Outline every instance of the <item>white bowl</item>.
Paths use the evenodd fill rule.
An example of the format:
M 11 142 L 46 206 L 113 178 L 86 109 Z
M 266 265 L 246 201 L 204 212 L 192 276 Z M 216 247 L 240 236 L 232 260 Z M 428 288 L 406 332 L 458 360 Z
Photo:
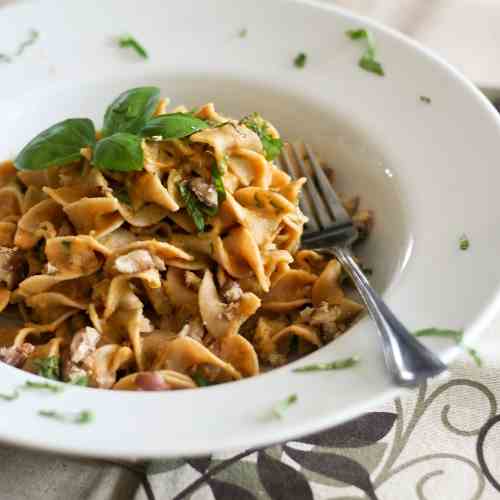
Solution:
M 499 306 L 500 267 L 496 265 L 500 240 L 498 210 L 500 120 L 490 104 L 471 83 L 440 59 L 402 35 L 339 9 L 311 2 L 214 0 L 173 2 L 150 0 L 144 9 L 133 0 L 63 2 L 27 2 L 2 10 L 0 25 L 2 48 L 15 45 L 31 27 L 40 31 L 40 39 L 20 57 L 2 67 L 0 158 L 12 157 L 35 133 L 65 117 L 88 116 L 100 124 L 105 106 L 120 92 L 136 85 L 158 85 L 175 103 L 198 104 L 213 100 L 223 112 L 236 117 L 256 109 L 273 122 L 287 139 L 304 138 L 336 167 L 343 192 L 361 194 L 364 204 L 376 211 L 376 227 L 364 250 L 368 264 L 375 269 L 374 281 L 390 305 L 411 329 L 434 326 L 466 330 L 468 342 L 482 330 Z M 265 445 L 323 429 L 355 416 L 397 393 L 384 368 L 378 336 L 372 323 L 366 318 L 338 340 L 293 365 L 297 366 L 357 354 L 363 361 L 351 370 L 310 374 L 292 374 L 290 365 L 252 379 L 193 391 L 165 393 L 129 393 L 69 387 L 61 394 L 24 393 L 14 403 L 1 402 L 0 440 L 13 444 L 80 455 L 131 458 L 173 457 L 208 453 L 231 448 Z M 383 78 L 361 70 L 357 65 L 364 43 L 348 40 L 345 30 L 360 27 L 371 28 L 377 40 L 377 55 L 387 74 Z M 64 411 L 90 409 L 95 415 L 95 422 L 77 427 L 41 418 L 37 410 L 46 408 Z M 130 31 L 150 51 L 146 62 L 130 51 L 118 48 L 112 37 Z M 0 392 L 7 392 L 33 376 L 2 364 Z M 268 417 L 272 405 L 294 392 L 299 398 L 281 421 Z M 458 351 L 449 341 L 429 339 L 429 344 L 448 362 Z M 291 63 L 298 52 L 308 53 L 306 68 L 298 69 Z M 459 250 L 458 239 L 465 232 L 472 243 L 467 252 Z M 430 96 L 432 104 L 421 102 L 420 95 Z M 249 31 L 245 38 L 237 36 L 242 27 Z

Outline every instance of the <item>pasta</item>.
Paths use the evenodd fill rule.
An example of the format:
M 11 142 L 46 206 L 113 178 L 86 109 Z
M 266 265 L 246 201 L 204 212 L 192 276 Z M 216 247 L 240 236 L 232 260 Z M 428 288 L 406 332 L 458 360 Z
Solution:
M 142 165 L 133 169 L 104 167 L 99 163 L 103 139 L 81 148 L 76 158 L 47 167 L 20 168 L 21 160 L 0 163 L 0 311 L 20 318 L 15 327 L 0 331 L 0 360 L 28 371 L 43 374 L 39 367 L 51 360 L 55 379 L 99 388 L 125 390 L 168 390 L 192 388 L 251 377 L 318 348 L 344 332 L 363 308 L 346 295 L 343 271 L 336 260 L 299 247 L 305 218 L 297 204 L 305 179 L 293 180 L 272 161 L 282 144 L 274 127 L 256 114 L 239 121 L 218 114 L 211 103 L 189 112 L 180 107 L 167 114 L 167 100 L 156 98 L 142 130 L 156 129 L 165 117 L 182 122 L 184 116 L 199 126 L 183 136 L 143 135 L 139 142 Z M 372 222 L 371 212 L 359 210 L 357 198 L 346 200 L 346 206 L 367 234 Z M 142 133 L 117 132 L 107 138 L 128 140 Z

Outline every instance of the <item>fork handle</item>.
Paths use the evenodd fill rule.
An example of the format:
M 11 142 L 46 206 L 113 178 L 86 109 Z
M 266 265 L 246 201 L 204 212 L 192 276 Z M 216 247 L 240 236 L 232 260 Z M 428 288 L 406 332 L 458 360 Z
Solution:
M 378 294 L 371 286 L 353 257 L 351 250 L 347 247 L 335 247 L 330 249 L 352 279 L 371 317 L 375 322 L 382 339 L 385 362 L 395 383 L 399 385 L 411 387 L 418 385 L 426 379 L 437 375 L 446 371 L 447 367 L 439 358 L 412 335 L 396 317 Z

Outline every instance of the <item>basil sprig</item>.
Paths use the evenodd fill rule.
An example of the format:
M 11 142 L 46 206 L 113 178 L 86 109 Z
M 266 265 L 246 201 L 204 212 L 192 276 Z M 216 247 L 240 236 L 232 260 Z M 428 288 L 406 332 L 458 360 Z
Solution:
M 198 131 L 209 127 L 207 122 L 188 113 L 172 113 L 162 115 L 149 119 L 140 132 L 143 137 L 160 137 L 165 140 L 170 139 L 177 139 L 186 137 Z
M 124 92 L 117 97 L 106 110 L 104 118 L 104 123 L 102 132 L 104 137 L 109 136 L 117 132 L 125 132 L 133 134 L 138 134 L 142 129 L 148 120 L 152 117 L 160 99 L 160 89 L 156 87 L 138 87 Z
M 52 166 L 59 166 L 68 164 L 81 158 L 80 151 L 82 148 L 95 145 L 95 129 L 92 121 L 86 118 L 72 118 L 60 122 L 50 127 L 38 135 L 27 144 L 15 158 L 14 163 L 18 170 L 38 170 L 45 169 Z
M 37 374 L 43 377 L 54 380 L 60 380 L 60 356 L 49 356 L 44 358 L 38 358 L 34 360 L 34 366 L 37 371 Z
M 96 145 L 93 157 L 93 163 L 96 167 L 107 170 L 124 171 L 142 170 L 144 160 L 141 142 L 141 138 L 132 134 L 119 132 L 100 140 Z

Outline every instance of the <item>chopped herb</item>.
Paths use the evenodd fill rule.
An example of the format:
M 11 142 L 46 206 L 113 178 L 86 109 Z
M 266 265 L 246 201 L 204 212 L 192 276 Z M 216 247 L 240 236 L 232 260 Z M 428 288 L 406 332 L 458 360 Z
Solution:
M 470 242 L 468 238 L 464 233 L 460 238 L 459 241 L 459 245 L 460 249 L 464 251 L 468 249 L 470 245 Z
M 8 63 L 12 62 L 14 57 L 19 57 L 25 51 L 27 47 L 35 43 L 39 36 L 39 32 L 33 29 L 31 29 L 28 36 L 26 40 L 22 41 L 18 46 L 15 52 L 11 55 L 4 53 L 0 54 L 0 62 Z
M 40 382 L 26 381 L 24 385 L 20 388 L 31 390 L 31 389 L 42 390 L 47 390 L 56 393 L 62 392 L 65 388 L 61 385 L 58 385 L 44 382 Z
M 464 349 L 479 367 L 482 366 L 482 361 L 477 351 L 463 344 L 463 331 L 432 328 L 416 331 L 414 335 L 418 337 L 428 337 L 430 336 L 448 338 L 454 340 L 457 345 Z
M 179 192 L 186 206 L 186 210 L 193 220 L 198 231 L 203 233 L 205 226 L 205 222 L 203 213 L 200 208 L 199 204 L 197 200 L 190 190 L 185 181 L 178 184 Z
M 11 401 L 16 400 L 19 396 L 19 392 L 18 390 L 14 390 L 11 394 L 4 394 L 0 393 L 0 400 L 7 401 Z
M 133 37 L 129 35 L 123 36 L 118 39 L 119 46 L 122 48 L 132 48 L 140 56 L 145 59 L 147 59 L 148 55 L 146 51 L 142 45 Z
M 71 385 L 86 386 L 84 387 L 88 386 L 89 382 L 88 376 L 84 375 L 73 378 L 69 382 Z
M 59 380 L 60 376 L 59 357 L 57 356 L 49 356 L 49 357 L 34 359 L 34 365 L 37 370 L 37 374 L 48 379 Z
M 420 101 L 421 101 L 427 104 L 431 104 L 432 101 L 430 97 L 421 95 L 420 97 Z
M 203 387 L 211 385 L 209 381 L 200 373 L 199 372 L 195 372 L 192 376 L 193 379 L 199 387 Z
M 252 114 L 243 118 L 240 123 L 255 132 L 260 138 L 266 159 L 271 161 L 279 155 L 283 146 L 283 141 L 279 138 L 272 137 L 268 130 L 269 128 L 267 122 L 257 113 L 252 113 Z
M 130 198 L 128 192 L 125 188 L 119 188 L 121 189 L 113 190 L 113 196 L 119 200 L 122 203 L 129 205 L 131 205 Z
M 217 163 L 214 163 L 211 170 L 212 180 L 218 195 L 218 200 L 219 204 L 226 199 L 226 194 L 224 185 L 221 172 L 218 167 Z
M 361 269 L 364 275 L 369 276 L 373 275 L 373 269 L 369 267 L 367 267 L 361 266 Z
M 37 413 L 41 416 L 54 419 L 59 421 L 64 422 L 79 424 L 85 424 L 90 422 L 93 420 L 94 416 L 92 412 L 88 410 L 83 410 L 79 412 L 75 413 L 64 413 L 58 412 L 54 410 L 41 410 Z
M 324 363 L 309 365 L 294 369 L 293 372 L 299 373 L 308 372 L 322 371 L 337 370 L 342 369 L 349 368 L 355 365 L 359 362 L 359 358 L 355 356 L 342 359 L 338 360 L 328 363 Z
M 285 399 L 279 402 L 273 407 L 272 412 L 275 417 L 280 419 L 284 417 L 284 412 L 293 404 L 297 402 L 298 398 L 296 394 L 292 394 Z
M 294 66 L 298 68 L 304 68 L 305 65 L 307 61 L 307 55 L 304 53 L 300 53 L 295 57 L 294 62 Z
M 69 250 L 71 246 L 71 241 L 67 240 L 62 240 L 61 243 L 66 250 Z
M 238 36 L 241 38 L 245 38 L 247 36 L 248 32 L 247 28 L 244 28 L 239 31 Z
M 15 53 L 15 56 L 20 56 L 26 49 L 28 47 L 36 42 L 39 37 L 39 32 L 33 29 L 30 30 L 30 31 L 27 39 L 20 43 Z
M 358 63 L 361 68 L 365 70 L 376 74 L 380 76 L 384 76 L 384 71 L 380 62 L 376 61 L 376 53 L 374 39 L 370 31 L 365 29 L 358 29 L 356 30 L 347 30 L 346 35 L 352 40 L 356 40 L 365 39 L 367 43 L 367 47 Z

